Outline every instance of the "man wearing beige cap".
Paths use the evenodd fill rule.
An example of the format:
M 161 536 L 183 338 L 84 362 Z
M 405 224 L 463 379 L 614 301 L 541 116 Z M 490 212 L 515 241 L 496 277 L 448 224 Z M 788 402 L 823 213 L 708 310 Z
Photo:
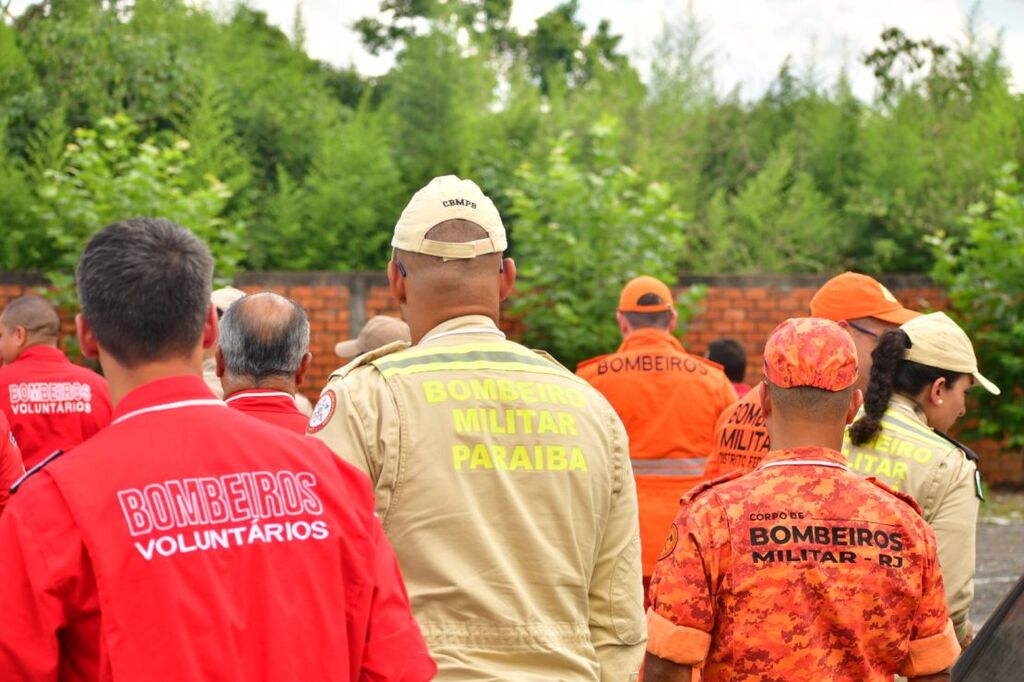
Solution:
M 447 176 L 436 178 L 412 198 L 396 225 L 388 274 L 391 291 L 408 321 L 414 348 L 394 344 L 369 353 L 333 374 L 310 420 L 309 432 L 371 476 L 375 486 L 378 512 L 399 559 L 416 616 L 439 668 L 439 679 L 630 680 L 637 673 L 646 638 L 642 607 L 637 507 L 625 431 L 614 411 L 598 392 L 549 357 L 508 341 L 498 327 L 499 305 L 515 285 L 514 261 L 502 257 L 507 245 L 504 226 L 491 200 L 471 181 Z
M 810 316 L 834 320 L 851 335 L 856 348 L 860 370 L 854 387 L 863 392 L 867 387 L 872 362 L 871 354 L 880 335 L 921 314 L 903 307 L 886 287 L 868 275 L 846 272 L 829 279 L 815 294 L 810 301 Z M 705 479 L 711 479 L 736 469 L 752 471 L 771 448 L 760 402 L 760 391 L 752 390 L 723 412 L 716 427 L 712 450 L 705 469 Z
M 1000 390 L 980 373 L 973 347 L 966 333 L 945 313 L 939 312 L 914 318 L 896 330 L 882 335 L 873 353 L 874 363 L 862 417 L 849 428 L 844 450 L 851 469 L 862 475 L 875 477 L 914 497 L 921 506 L 923 517 L 935 529 L 950 615 L 962 646 L 967 644 L 973 634 L 968 613 L 974 592 L 976 522 L 982 489 L 974 452 L 944 434 L 965 412 L 965 394 L 972 386 L 981 386 L 995 395 Z
M 356 338 L 338 342 L 335 347 L 335 354 L 342 358 L 355 358 L 363 354 L 397 341 L 410 343 L 410 333 L 408 325 L 403 320 L 383 315 L 377 315 L 366 322 Z

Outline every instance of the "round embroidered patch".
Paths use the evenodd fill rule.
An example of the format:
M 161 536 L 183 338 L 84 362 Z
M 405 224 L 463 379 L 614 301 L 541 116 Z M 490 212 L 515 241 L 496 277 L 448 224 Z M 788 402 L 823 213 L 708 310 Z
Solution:
M 672 554 L 677 545 L 678 539 L 678 528 L 674 523 L 670 529 L 669 533 L 660 556 L 658 557 L 658 561 L 662 561 Z
M 332 390 L 327 390 L 321 397 L 313 409 L 307 428 L 307 433 L 314 433 L 322 429 L 329 422 L 335 411 L 336 407 L 336 396 Z

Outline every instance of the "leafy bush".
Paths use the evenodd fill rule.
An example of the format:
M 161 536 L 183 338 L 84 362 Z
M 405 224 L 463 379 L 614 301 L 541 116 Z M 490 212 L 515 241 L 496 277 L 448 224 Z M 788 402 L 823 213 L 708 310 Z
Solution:
M 522 315 L 525 323 L 524 342 L 544 348 L 570 367 L 586 358 L 614 350 L 620 338 L 614 312 L 623 283 L 641 273 L 674 283 L 684 242 L 685 221 L 681 212 L 672 204 L 665 184 L 646 182 L 635 170 L 619 164 L 612 154 L 618 123 L 608 118 L 593 128 L 590 149 L 584 150 L 567 134 L 550 151 L 545 169 L 525 164 L 517 172 L 517 186 L 511 193 L 511 215 L 516 219 L 511 237 L 511 250 L 518 260 L 519 282 L 511 312 Z M 577 159 L 585 150 L 588 163 L 584 165 Z
M 936 260 L 933 277 L 948 288 L 949 297 L 974 345 L 982 372 L 1002 389 L 1002 395 L 994 396 L 982 391 L 975 392 L 980 408 L 970 416 L 977 416 L 977 424 L 968 436 L 985 436 L 1003 439 L 1011 447 L 1024 450 L 1024 192 L 1018 166 L 1011 163 L 1004 166 L 987 201 L 973 204 L 962 218 L 966 233 L 961 238 L 941 236 L 933 241 Z

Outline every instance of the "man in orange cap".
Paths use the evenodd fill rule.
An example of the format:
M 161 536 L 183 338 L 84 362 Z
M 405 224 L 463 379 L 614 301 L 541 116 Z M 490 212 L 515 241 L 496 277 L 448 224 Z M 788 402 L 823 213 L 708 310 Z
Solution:
M 736 400 L 735 390 L 719 364 L 686 352 L 672 333 L 678 319 L 669 287 L 653 277 L 642 276 L 629 281 L 622 291 L 616 316 L 624 339 L 616 353 L 593 358 L 580 364 L 576 372 L 604 395 L 623 421 L 629 436 L 630 456 L 637 487 L 640 518 L 643 576 L 648 580 L 675 513 L 679 496 L 701 479 L 716 420 L 725 408 Z
M 701 668 L 704 682 L 776 679 L 823 679 L 855 682 L 890 680 L 897 673 L 912 679 L 941 680 L 960 651 L 946 607 L 934 536 L 913 500 L 875 481 L 864 479 L 849 471 L 840 451 L 845 425 L 860 405 L 856 349 L 850 337 L 836 322 L 804 317 L 781 323 L 765 346 L 764 382 L 758 387 L 773 449 L 752 473 L 735 472 L 692 490 L 684 499 L 651 581 L 645 681 L 691 680 L 691 668 Z
M 850 334 L 856 347 L 860 370 L 855 387 L 863 392 L 867 386 L 872 362 L 871 353 L 882 333 L 896 328 L 920 314 L 902 306 L 886 287 L 867 275 L 851 272 L 845 272 L 827 281 L 815 294 L 810 303 L 810 315 L 835 321 Z M 752 471 L 771 448 L 760 403 L 760 391 L 753 390 L 722 413 L 715 430 L 713 445 L 704 474 L 705 479 L 711 479 L 733 470 Z

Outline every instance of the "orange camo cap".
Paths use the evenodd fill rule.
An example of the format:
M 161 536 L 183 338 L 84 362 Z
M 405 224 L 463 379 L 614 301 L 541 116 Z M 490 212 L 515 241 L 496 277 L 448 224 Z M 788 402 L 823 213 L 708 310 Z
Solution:
M 618 308 L 618 312 L 661 312 L 673 309 L 673 296 L 668 286 L 656 278 L 648 276 L 640 276 L 631 280 L 626 284 L 621 293 Z M 647 295 L 658 296 L 659 302 L 650 304 L 639 304 L 640 299 Z
M 834 392 L 843 390 L 853 385 L 857 378 L 858 368 L 856 349 L 851 336 L 836 323 L 825 318 L 790 318 L 777 326 L 768 339 L 764 351 L 764 375 L 771 383 L 780 388 L 812 387 Z
M 921 314 L 903 307 L 888 289 L 870 276 L 853 272 L 845 272 L 830 279 L 816 292 L 810 303 L 810 315 L 835 321 L 850 320 L 871 317 L 899 326 Z

